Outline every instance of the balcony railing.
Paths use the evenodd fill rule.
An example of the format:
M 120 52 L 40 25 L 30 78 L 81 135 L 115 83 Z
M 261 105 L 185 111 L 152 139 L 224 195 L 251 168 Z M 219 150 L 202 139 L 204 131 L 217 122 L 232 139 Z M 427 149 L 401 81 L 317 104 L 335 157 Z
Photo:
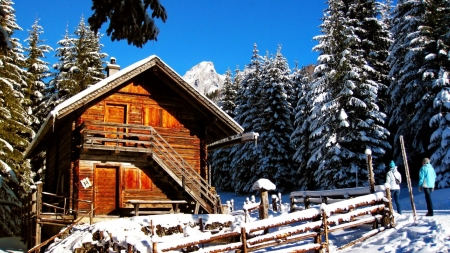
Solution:
M 114 151 L 115 153 L 122 152 L 138 152 L 145 153 L 150 156 L 181 186 L 208 211 L 216 213 L 220 210 L 220 205 L 218 197 L 206 180 L 201 177 L 197 171 L 190 166 L 178 153 L 153 127 L 133 124 L 124 124 L 105 122 L 85 122 L 81 128 L 82 141 L 81 148 L 84 150 L 93 149 Z M 205 198 L 210 204 L 205 203 Z

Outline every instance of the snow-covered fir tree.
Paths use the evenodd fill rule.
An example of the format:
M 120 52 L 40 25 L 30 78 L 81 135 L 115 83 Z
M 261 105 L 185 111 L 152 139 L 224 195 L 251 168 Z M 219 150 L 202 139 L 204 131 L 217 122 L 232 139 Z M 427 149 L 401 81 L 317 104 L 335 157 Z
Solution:
M 213 174 L 212 176 L 214 184 L 224 190 L 233 190 L 233 185 L 231 180 L 230 167 L 231 159 L 230 155 L 231 147 L 226 147 L 214 151 L 211 155 Z M 235 104 L 238 87 L 235 81 L 232 81 L 232 76 L 231 71 L 232 70 L 228 69 L 225 75 L 224 83 L 218 103 L 219 107 L 231 117 L 234 118 L 235 114 L 234 116 L 236 106 Z
M 450 187 L 450 82 L 449 78 L 450 70 L 450 31 L 448 27 L 450 23 L 450 2 L 442 0 L 426 1 L 424 18 L 422 24 L 419 28 L 419 34 L 418 39 L 423 42 L 419 45 L 425 56 L 425 60 L 421 69 L 425 69 L 422 76 L 422 82 L 431 87 L 426 94 L 427 98 L 429 96 L 434 100 L 433 107 L 434 115 L 431 115 L 430 126 L 434 131 L 431 135 L 429 149 L 432 154 L 430 158 L 437 174 L 437 188 L 444 188 Z M 422 111 L 430 111 L 433 109 L 423 109 Z
M 261 78 L 260 74 L 261 70 L 261 57 L 255 43 L 251 60 L 251 63 L 245 68 L 240 88 L 239 88 L 236 99 L 236 121 L 243 127 L 245 132 L 257 132 L 255 126 L 259 120 L 260 111 L 257 105 L 261 98 L 257 96 L 256 92 L 261 82 Z M 243 144 L 233 146 L 230 155 L 232 157 L 231 168 L 231 174 L 235 192 L 251 192 L 251 188 L 254 182 L 249 181 L 250 179 L 250 171 L 256 170 L 259 157 L 256 153 L 258 147 L 253 143 L 248 142 Z
M 425 1 L 415 0 L 399 0 L 393 11 L 391 27 L 391 31 L 393 42 L 389 50 L 390 53 L 387 59 L 390 67 L 389 77 L 391 82 L 388 91 L 390 98 L 388 113 L 390 115 L 389 124 L 394 136 L 394 157 L 401 157 L 401 152 L 399 142 L 399 136 L 404 136 L 405 144 L 405 148 L 408 152 L 408 157 L 411 158 L 417 156 L 422 156 L 428 146 L 431 130 L 428 124 L 433 114 L 429 112 L 424 108 L 432 109 L 433 97 L 425 96 L 427 91 L 431 89 L 431 82 L 424 83 L 422 80 L 424 70 L 425 54 L 421 47 L 422 42 L 419 38 L 419 28 L 423 23 L 423 16 L 425 12 Z
M 30 126 L 31 124 L 30 117 L 24 107 L 29 105 L 24 93 L 28 92 L 28 73 L 24 70 L 25 62 L 22 46 L 17 38 L 13 38 L 14 32 L 21 29 L 16 23 L 15 14 L 12 1 L 8 0 L 1 0 L 0 6 L 7 14 L 0 24 L 7 33 L 10 39 L 11 49 L 6 51 L 0 51 L 0 163 L 0 199 L 17 202 L 28 192 L 32 183 L 32 178 L 29 161 L 24 159 L 23 153 L 29 144 L 29 140 L 33 137 L 34 133 Z M 12 205 L 0 205 L 0 229 L 9 235 L 18 234 L 20 231 L 20 210 L 16 207 Z
M 32 116 L 34 116 L 33 121 L 33 129 L 36 133 L 48 114 L 48 110 L 43 102 L 44 95 L 46 90 L 46 86 L 45 79 L 51 76 L 49 65 L 49 63 L 45 61 L 46 55 L 53 50 L 49 45 L 43 44 L 45 42 L 40 37 L 44 32 L 42 27 L 38 23 L 39 19 L 36 19 L 32 26 L 32 30 L 28 30 L 29 36 L 25 41 L 27 44 L 25 51 L 27 52 L 26 59 L 26 68 L 30 74 L 30 95 Z
M 372 37 L 369 33 L 382 34 L 380 25 L 376 22 L 377 12 L 374 1 L 338 0 L 330 1 L 321 26 L 323 35 L 315 37 L 320 43 L 313 49 L 321 52 L 315 72 L 316 79 L 313 83 L 312 94 L 314 94 L 313 109 L 310 118 L 310 149 L 311 155 L 307 166 L 315 169 L 314 178 L 318 187 L 326 189 L 368 185 L 368 174 L 364 149 L 371 148 L 374 164 L 380 164 L 385 153 L 390 146 L 386 139 L 389 133 L 383 125 L 386 115 L 380 111 L 378 93 L 387 87 L 380 80 L 383 74 L 374 61 L 372 54 L 378 54 L 379 41 Z M 374 167 L 374 175 L 383 175 L 382 166 Z
M 294 150 L 293 160 L 296 162 L 298 167 L 297 172 L 299 180 L 298 183 L 301 189 L 305 190 L 314 188 L 313 174 L 314 170 L 306 165 L 310 156 L 309 149 L 309 123 L 308 118 L 312 110 L 310 100 L 311 92 L 310 85 L 312 78 L 312 74 L 314 70 L 314 66 L 312 65 L 300 68 L 296 65 L 291 76 L 291 80 L 296 88 L 297 99 L 297 103 L 294 108 L 294 131 L 291 136 L 291 143 Z
M 26 61 L 26 69 L 31 74 L 29 79 L 30 95 L 32 122 L 32 127 L 35 132 L 37 132 L 44 121 L 50 109 L 47 105 L 45 98 L 47 95 L 47 85 L 44 81 L 52 75 L 49 68 L 49 63 L 44 60 L 46 58 L 46 54 L 53 50 L 50 46 L 44 44 L 44 40 L 40 39 L 44 31 L 42 27 L 38 24 L 39 19 L 36 19 L 31 30 L 28 31 L 29 35 L 25 41 L 27 44 L 25 51 L 27 52 Z M 44 165 L 45 161 L 45 152 L 42 152 L 31 159 L 32 170 L 38 174 L 39 176 L 38 180 L 42 180 L 45 167 Z
M 286 59 L 281 53 L 281 47 L 280 45 L 274 58 L 266 57 L 261 70 L 261 82 L 255 94 L 260 98 L 257 106 L 260 110 L 260 114 L 255 129 L 260 134 L 257 147 L 259 158 L 257 162 L 257 167 L 248 172 L 251 176 L 250 182 L 255 182 L 262 177 L 270 180 L 276 185 L 278 190 L 282 191 L 292 189 L 296 182 L 295 171 L 292 159 L 293 150 L 291 145 L 290 138 L 293 131 L 292 114 L 293 110 L 290 101 L 292 101 L 289 96 L 293 94 L 292 83 L 290 77 L 290 70 Z
M 76 37 L 70 37 L 66 29 L 66 34 L 63 39 L 58 42 L 59 47 L 56 49 L 57 53 L 56 55 L 60 60 L 53 66 L 57 71 L 55 78 L 50 82 L 51 86 L 54 90 L 54 95 L 51 99 L 53 106 L 58 104 L 81 91 L 105 78 L 104 67 L 106 63 L 104 60 L 108 55 L 101 52 L 103 46 L 100 43 L 101 36 L 91 31 L 84 21 L 84 18 L 82 17 L 79 24 L 74 33 Z

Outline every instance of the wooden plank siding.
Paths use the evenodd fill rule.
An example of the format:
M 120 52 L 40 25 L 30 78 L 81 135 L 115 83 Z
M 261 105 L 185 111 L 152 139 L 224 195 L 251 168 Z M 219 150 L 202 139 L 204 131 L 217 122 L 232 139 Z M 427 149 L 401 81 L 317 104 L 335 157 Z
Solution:
M 81 160 L 78 171 L 80 179 L 88 178 L 93 183 L 93 187 L 83 188 L 79 183 L 78 192 L 78 199 L 83 200 L 95 200 L 94 207 L 96 208 L 95 213 L 97 215 L 105 215 L 111 213 L 101 206 L 108 202 L 95 195 L 106 194 L 106 195 L 117 194 L 117 208 L 132 208 L 132 204 L 127 204 L 126 202 L 133 199 L 152 200 L 169 200 L 168 196 L 155 184 L 153 183 L 151 174 L 149 169 L 145 167 L 139 167 L 129 163 L 103 163 L 100 161 L 91 161 Z M 108 180 L 105 178 L 96 178 L 96 174 L 95 170 L 101 168 L 115 168 L 117 171 L 117 180 L 119 180 L 114 194 L 112 191 L 114 189 L 102 189 L 97 188 L 97 191 L 102 191 L 96 193 L 96 185 L 102 180 Z M 88 212 L 90 209 L 90 204 L 83 202 L 79 202 L 78 206 L 79 212 Z M 155 207 L 152 205 L 144 205 L 141 207 Z M 96 209 L 100 206 L 100 210 Z
M 55 133 L 55 138 L 54 142 L 47 146 L 46 165 L 46 173 L 45 171 L 46 182 L 44 190 L 50 192 L 63 195 L 69 193 L 70 183 L 70 171 L 72 159 L 72 124 L 66 124 Z
M 187 128 L 174 116 L 178 116 L 188 123 L 190 120 L 192 125 L 195 121 L 194 116 L 190 113 L 185 113 L 173 116 L 179 107 L 179 111 L 185 111 L 189 109 L 184 103 L 173 104 L 163 103 L 155 100 L 152 96 L 148 96 L 150 92 L 141 86 L 131 83 L 121 89 L 119 93 L 115 93 L 106 98 L 102 101 L 89 108 L 81 117 L 83 121 L 100 120 L 99 117 L 103 110 L 103 117 L 100 121 L 105 121 L 106 109 L 108 104 L 123 105 L 127 106 L 127 118 L 125 123 L 132 124 L 148 125 L 153 127 L 197 172 L 200 173 L 200 140 L 197 133 L 193 133 L 192 128 Z M 161 104 L 165 104 L 166 108 L 162 108 Z M 176 94 L 171 94 L 171 96 L 176 97 Z M 134 92 L 132 93 L 124 93 L 126 92 Z
M 195 171 L 200 174 L 200 145 L 201 141 L 198 132 L 200 121 L 192 112 L 193 111 L 176 93 L 165 90 L 162 95 L 158 87 L 139 85 L 130 82 L 117 92 L 111 94 L 86 109 L 82 114 L 79 122 L 87 122 L 96 121 L 138 125 L 152 126 L 173 148 Z M 108 196 L 116 196 L 117 202 L 116 208 L 133 208 L 128 200 L 171 200 L 168 196 L 160 187 L 166 190 L 173 188 L 167 186 L 167 179 L 161 178 L 161 174 L 153 174 L 151 168 L 145 168 L 151 164 L 139 165 L 128 162 L 110 162 L 106 164 L 102 161 L 96 160 L 80 160 L 77 170 L 79 179 L 88 178 L 95 186 L 84 189 L 78 182 L 78 199 L 94 201 L 95 215 L 104 215 L 111 214 L 112 203 Z M 115 166 L 117 170 L 117 186 L 115 190 L 108 188 L 105 183 L 98 185 L 101 175 L 108 175 L 108 180 L 112 180 L 110 173 L 105 172 L 106 168 L 111 168 Z M 170 204 L 165 205 L 143 204 L 142 208 L 172 208 Z M 79 211 L 88 211 L 90 207 L 87 203 L 79 203 Z M 145 130 L 133 130 L 133 133 L 145 133 Z M 98 197 L 100 193 L 95 191 L 103 191 L 106 197 Z M 117 136 L 104 136 L 108 138 L 114 138 Z M 108 131 L 105 126 L 104 129 L 93 129 Z M 147 140 L 144 136 L 141 140 Z M 94 151 L 88 151 L 94 155 Z M 100 202 L 105 203 L 104 207 Z

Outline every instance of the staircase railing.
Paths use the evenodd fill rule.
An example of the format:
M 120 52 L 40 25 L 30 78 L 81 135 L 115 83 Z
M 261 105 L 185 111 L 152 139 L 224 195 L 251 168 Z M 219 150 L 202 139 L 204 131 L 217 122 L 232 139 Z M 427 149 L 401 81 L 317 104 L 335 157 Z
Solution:
M 85 122 L 82 128 L 83 139 L 82 148 L 87 149 L 91 148 L 96 149 L 112 150 L 118 152 L 124 151 L 141 152 L 151 155 L 154 161 L 158 163 L 176 182 L 204 208 L 211 213 L 216 213 L 221 211 L 218 197 L 206 180 L 200 176 L 198 172 L 189 165 L 178 153 L 153 127 L 133 124 L 121 124 L 105 122 Z M 109 146 L 104 144 L 109 142 Z M 107 137 L 108 135 L 114 137 Z

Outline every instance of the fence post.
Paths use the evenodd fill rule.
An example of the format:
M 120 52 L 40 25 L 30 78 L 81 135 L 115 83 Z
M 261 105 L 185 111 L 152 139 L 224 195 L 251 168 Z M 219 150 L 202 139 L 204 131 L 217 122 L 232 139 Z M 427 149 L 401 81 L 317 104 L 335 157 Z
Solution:
M 264 189 L 260 189 L 260 201 L 259 216 L 260 220 L 267 219 L 268 217 L 268 209 L 269 205 L 268 200 L 268 191 Z M 264 234 L 266 234 L 269 232 L 268 229 L 264 229 Z
M 328 226 L 327 215 L 325 211 L 322 211 L 322 223 L 325 239 L 325 243 L 326 251 L 329 252 L 329 245 L 328 230 Z
M 245 227 L 241 227 L 241 235 L 242 249 L 242 253 L 248 253 L 247 248 L 247 244 L 246 231 Z
M 366 149 L 365 152 L 365 153 L 367 156 L 367 164 L 369 172 L 369 178 L 370 192 L 373 193 L 375 192 L 374 187 L 374 177 L 372 165 L 372 151 L 370 149 Z
M 153 253 L 157 253 L 158 252 L 157 247 L 157 242 L 153 241 L 155 242 L 152 242 L 152 251 Z
M 36 185 L 37 187 L 35 199 L 35 238 L 34 245 L 39 245 L 41 242 L 41 224 L 39 223 L 40 219 L 40 215 L 42 208 L 42 204 L 41 206 L 42 200 L 42 189 L 43 187 L 42 182 L 37 182 Z
M 295 197 L 290 197 L 290 211 L 291 213 L 295 211 Z
M 322 236 L 321 232 L 321 228 L 320 228 L 315 231 L 316 233 L 317 231 L 317 236 L 315 236 L 314 241 L 315 244 L 320 244 L 320 245 L 322 244 L 322 240 L 321 236 Z M 318 216 L 320 217 L 318 217 L 314 219 L 313 220 L 313 221 L 317 221 L 322 219 L 322 217 Z M 320 253 L 321 251 L 321 249 L 317 250 L 315 250 L 315 253 Z M 322 216 L 323 214 L 324 213 L 319 214 Z
M 392 199 L 391 196 L 390 188 L 386 188 L 386 196 L 388 200 L 388 207 L 389 209 L 387 217 L 385 217 L 386 221 L 385 219 L 384 225 L 390 225 L 391 227 L 395 227 L 395 219 L 393 213 Z
M 272 210 L 275 212 L 279 211 L 278 210 L 277 206 L 278 200 L 277 202 L 277 197 L 274 193 L 272 196 Z

